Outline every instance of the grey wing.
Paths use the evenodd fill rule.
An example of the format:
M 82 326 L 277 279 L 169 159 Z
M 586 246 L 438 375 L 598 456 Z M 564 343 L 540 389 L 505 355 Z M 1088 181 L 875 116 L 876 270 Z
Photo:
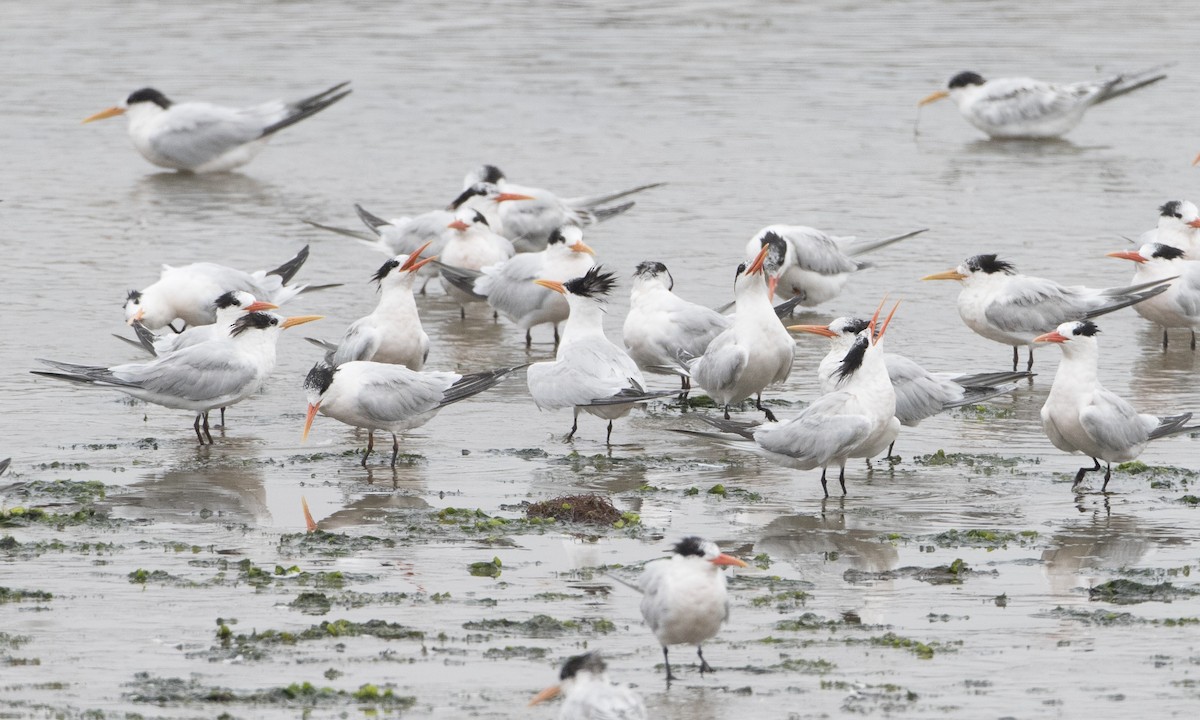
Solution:
M 987 82 L 985 94 L 973 105 L 973 112 L 980 119 L 995 126 L 1038 121 L 1068 115 L 1083 105 L 1093 104 L 1100 96 L 1103 86 L 1090 82 L 1060 85 L 1024 78 L 1009 78 Z
M 669 325 L 664 343 L 671 347 L 679 347 L 694 355 L 701 355 L 713 340 L 731 325 L 729 318 L 709 308 L 695 304 L 689 304 L 676 311 L 669 313 Z
M 1081 318 L 1091 309 L 1087 296 L 1072 288 L 1066 288 L 1051 280 L 1027 276 L 1014 276 L 1009 281 L 1005 292 L 988 305 L 984 314 L 990 322 L 1004 331 L 1013 332 L 1048 332 L 1064 322 Z
M 732 330 L 727 330 L 712 341 L 703 355 L 694 362 L 690 369 L 693 377 L 700 386 L 709 391 L 732 386 L 746 366 L 749 358 L 747 351 L 735 342 Z
M 572 210 L 555 197 L 542 196 L 532 200 L 514 201 L 503 206 L 502 220 L 504 235 L 515 243 L 522 241 L 534 241 L 544 248 L 544 240 L 553 230 L 566 224 L 583 224 Z
M 487 297 L 490 305 L 516 320 L 547 302 L 554 292 L 532 282 L 539 278 L 544 265 L 541 253 L 517 255 L 502 264 L 483 269 L 483 275 L 475 282 L 475 292 Z
M 823 466 L 853 449 L 870 434 L 871 422 L 864 415 L 843 413 L 846 404 L 853 399 L 849 393 L 838 391 L 823 396 L 808 407 L 799 416 L 788 422 L 764 426 L 755 432 L 755 441 L 763 449 L 799 460 L 810 467 Z
M 139 386 L 146 391 L 193 401 L 203 401 L 216 399 L 239 393 L 254 379 L 255 369 L 253 365 L 240 361 L 236 355 L 229 355 L 227 343 L 215 342 L 195 345 L 161 357 L 149 363 L 116 366 L 111 369 L 114 376 L 122 381 Z
M 1157 423 L 1147 424 L 1131 405 L 1122 398 L 1104 388 L 1101 388 L 1094 393 L 1091 403 L 1080 412 L 1080 424 L 1091 439 L 1104 448 L 1118 452 L 1125 451 L 1148 441 L 1150 432 Z
M 363 382 L 358 398 L 362 412 L 370 419 L 383 423 L 399 422 L 435 410 L 440 406 L 445 391 L 462 376 L 453 373 L 439 372 L 415 372 L 401 366 L 389 366 L 376 372 L 375 376 Z
M 348 362 L 371 359 L 382 343 L 382 334 L 378 329 L 360 320 L 352 324 L 338 344 L 330 360 L 335 367 Z
M 153 151 L 177 164 L 193 167 L 201 165 L 218 157 L 232 149 L 257 139 L 265 125 L 255 115 L 234 109 L 203 103 L 187 103 L 173 106 L 167 118 L 147 139 Z
M 609 399 L 625 390 L 634 389 L 642 392 L 641 373 L 627 356 L 613 348 L 607 348 L 598 343 L 582 346 L 578 343 L 571 345 L 571 353 L 566 359 L 550 363 L 536 363 L 527 370 L 527 378 L 530 392 L 539 408 L 549 409 L 573 406 L 584 406 Z M 624 359 L 623 363 L 617 355 Z
M 930 373 L 909 358 L 889 353 L 885 355 L 885 364 L 896 395 L 896 417 L 904 424 L 914 423 L 941 412 L 947 404 L 961 398 L 963 394 L 962 387 L 950 380 Z
M 773 226 L 776 232 L 784 238 L 793 256 L 794 263 L 801 268 L 820 274 L 833 275 L 856 271 L 859 267 L 859 263 L 844 254 L 836 241 L 829 235 L 816 229 L 804 226 Z

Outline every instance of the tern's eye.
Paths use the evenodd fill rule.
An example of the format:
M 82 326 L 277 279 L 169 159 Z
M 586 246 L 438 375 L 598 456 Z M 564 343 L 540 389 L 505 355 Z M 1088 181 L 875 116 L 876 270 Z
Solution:
M 269 323 L 273 326 L 278 324 L 278 320 L 276 318 L 272 318 Z
M 1181 213 L 1175 213 L 1174 216 L 1175 217 L 1178 219 L 1182 219 L 1182 217 Z

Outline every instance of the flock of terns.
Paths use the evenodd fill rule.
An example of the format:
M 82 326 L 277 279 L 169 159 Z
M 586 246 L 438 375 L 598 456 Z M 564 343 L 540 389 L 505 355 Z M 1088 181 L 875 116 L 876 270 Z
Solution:
M 312 224 L 356 239 L 390 255 L 372 276 L 380 291 L 377 307 L 334 340 L 309 338 L 323 353 L 302 383 L 307 401 L 306 438 L 318 413 L 369 431 L 363 466 L 373 450 L 375 430 L 391 433 L 394 466 L 402 433 L 426 423 L 443 407 L 486 390 L 524 368 L 532 399 L 541 410 L 573 409 L 572 439 L 582 412 L 606 420 L 609 442 L 614 422 L 640 403 L 677 392 L 647 389 L 644 373 L 676 375 L 685 394 L 696 386 L 724 412 L 703 418 L 714 430 L 677 430 L 693 437 L 750 449 L 791 467 L 822 470 L 821 483 L 828 497 L 826 473 L 834 467 L 844 495 L 847 460 L 891 454 L 900 430 L 936 413 L 1013 391 L 1032 376 L 1034 346 L 1057 344 L 1064 354 L 1041 414 L 1046 435 L 1057 448 L 1091 457 L 1095 466 L 1079 468 L 1074 484 L 1106 463 L 1105 491 L 1113 464 L 1136 458 L 1151 440 L 1191 430 L 1189 413 L 1162 417 L 1141 413 L 1099 383 L 1099 317 L 1129 306 L 1164 329 L 1177 328 L 1200 330 L 1200 215 L 1192 202 L 1170 201 L 1161 206 L 1156 228 L 1110 256 L 1136 263 L 1131 285 L 1111 288 L 1067 287 L 1049 279 L 1023 275 L 997 254 L 981 253 L 923 279 L 959 281 L 958 310 L 966 326 L 981 336 L 1013 348 L 1012 371 L 964 374 L 930 373 L 913 360 L 882 349 L 897 303 L 884 315 L 886 300 L 868 317 L 841 317 L 825 325 L 785 325 L 794 306 L 813 307 L 832 299 L 867 263 L 859 257 L 925 231 L 920 229 L 880 240 L 835 237 L 805 226 L 770 225 L 747 241 L 734 275 L 734 302 L 714 309 L 678 297 L 667 265 L 650 259 L 637 265 L 621 345 L 606 336 L 601 321 L 617 280 L 584 241 L 582 229 L 630 210 L 629 197 L 658 185 L 571 199 L 510 182 L 498 168 L 486 165 L 471 173 L 444 209 L 388 221 L 356 206 L 364 231 Z M 209 262 L 164 268 L 158 281 L 127 296 L 124 312 L 144 359 L 107 367 L 46 360 L 40 376 L 115 389 L 154 404 L 193 412 L 197 441 L 212 444 L 208 417 L 258 393 L 273 368 L 280 331 L 321 318 L 273 312 L 300 295 L 328 288 L 294 282 L 309 253 L 307 247 L 275 269 L 248 272 Z M 125 114 L 135 148 L 154 165 L 195 173 L 231 170 L 250 161 L 276 132 L 335 104 L 351 92 L 344 82 L 303 100 L 237 109 L 202 103 L 177 103 L 147 87 L 84 122 Z M 969 122 L 993 138 L 1056 137 L 1076 126 L 1088 108 L 1165 78 L 1156 70 L 1063 86 L 1018 77 L 988 81 L 974 73 L 960 73 L 920 105 L 949 96 Z M 678 541 L 670 559 L 648 563 L 639 581 L 642 615 L 662 645 L 670 682 L 669 645 L 697 645 L 701 672 L 711 671 L 700 649 L 729 616 L 723 567 L 746 565 L 698 537 Z M 435 278 L 467 315 L 503 316 L 525 335 L 527 347 L 534 329 L 548 325 L 557 346 L 554 360 L 465 374 L 424 369 L 429 349 L 416 296 Z M 608 682 L 602 657 L 590 652 L 566 661 L 559 684 L 533 698 L 535 703 L 564 693 L 563 718 L 645 718 L 637 694 Z M 822 394 L 794 417 L 779 420 L 762 402 L 762 392 L 788 379 L 793 367 L 795 331 L 828 337 L 830 350 L 816 369 Z M 735 419 L 730 413 L 752 398 L 764 422 Z M 1019 369 L 1019 347 L 1029 347 L 1026 368 Z

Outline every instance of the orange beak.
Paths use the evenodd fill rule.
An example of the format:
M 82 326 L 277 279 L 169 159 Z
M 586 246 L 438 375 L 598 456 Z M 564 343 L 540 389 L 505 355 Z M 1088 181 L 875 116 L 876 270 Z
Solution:
M 581 240 L 569 247 L 574 252 L 590 254 L 594 256 L 595 254 L 594 250 L 587 245 Z
M 407 269 L 408 272 L 412 273 L 416 272 L 429 263 L 437 259 L 438 256 L 435 255 L 421 260 L 411 265 Z
M 1034 342 L 1046 342 L 1063 343 L 1069 340 L 1056 331 L 1051 331 L 1051 332 L 1040 335 L 1033 339 Z
M 401 265 L 400 270 L 406 270 L 410 269 L 412 265 L 420 259 L 420 255 L 431 245 L 433 241 L 429 241 L 408 256 L 405 262 Z
M 101 111 L 90 116 L 84 119 L 81 124 L 86 124 L 91 122 L 108 118 L 124 114 L 126 111 L 124 107 L 114 106 Z
M 900 303 L 898 300 L 885 320 L 882 327 L 874 338 L 874 343 L 878 344 L 882 339 L 889 326 L 891 321 L 897 310 Z
M 1200 218 L 1196 219 L 1187 223 L 1190 227 L 1196 228 L 1200 228 Z
M 302 442 L 306 441 L 308 435 L 312 424 L 319 409 L 320 402 L 313 404 L 309 404 L 307 407 L 307 414 L 302 436 Z
M 532 200 L 537 199 L 532 196 L 512 193 L 501 193 L 495 198 L 495 202 L 515 201 L 522 200 Z
M 768 282 L 769 298 L 773 300 L 778 283 L 778 277 L 769 277 Z
M 747 269 L 745 274 L 754 274 L 762 272 L 763 264 L 770 248 L 769 245 L 764 244 L 755 259 Z
M 278 309 L 277 305 L 268 302 L 256 301 L 245 308 L 245 312 L 254 312 Z
M 455 229 L 460 231 L 464 231 L 470 228 L 468 224 L 460 220 L 456 220 L 449 224 L 447 227 L 451 229 Z
M 923 281 L 932 280 L 963 280 L 968 276 L 959 272 L 955 269 L 929 275 L 928 275 L 920 279 Z
M 561 693 L 561 687 L 556 685 L 547 688 L 539 693 L 531 699 L 528 706 L 533 706 L 552 699 Z
M 295 326 L 318 320 L 323 319 L 323 316 L 309 315 L 305 316 L 296 316 L 286 318 L 281 324 L 282 328 L 286 329 Z
M 949 92 L 945 90 L 939 90 L 927 96 L 918 102 L 918 106 L 920 107 L 937 101 L 949 97 Z
M 1148 262 L 1146 258 L 1136 251 L 1117 251 L 1115 252 L 1106 253 L 1106 257 L 1110 257 L 1129 260 L 1140 263 Z
M 804 332 L 823 336 L 831 338 L 836 337 L 838 334 L 830 330 L 827 326 L 817 325 L 794 325 L 787 327 L 787 330 L 797 332 Z
M 712 560 L 712 564 L 719 566 L 727 566 L 748 567 L 747 563 L 738 558 L 726 554 L 722 554 Z
M 556 281 L 541 279 L 534 279 L 533 283 L 558 293 L 565 294 L 566 292 L 565 288 L 562 283 Z
M 140 322 L 144 318 L 145 312 L 145 308 L 139 308 L 133 317 L 127 321 L 127 325 L 132 325 L 136 322 Z

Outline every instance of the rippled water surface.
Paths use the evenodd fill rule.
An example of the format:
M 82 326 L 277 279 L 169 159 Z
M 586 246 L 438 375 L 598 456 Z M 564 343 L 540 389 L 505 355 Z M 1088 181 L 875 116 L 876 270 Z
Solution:
M 1069 491 L 1079 459 L 1055 451 L 1037 420 L 1059 354 L 1039 350 L 1034 384 L 981 410 L 946 413 L 900 435 L 901 464 L 849 467 L 849 496 L 822 501 L 817 477 L 665 431 L 692 425 L 677 403 L 655 403 L 618 422 L 608 449 L 601 420 L 584 416 L 575 443 L 563 444 L 570 413 L 536 411 L 520 377 L 446 411 L 404 440 L 402 466 L 356 464 L 365 436 L 322 417 L 304 446 L 302 376 L 317 354 L 299 335 L 334 337 L 376 302 L 367 281 L 384 257 L 300 221 L 354 226 L 353 202 L 390 218 L 445 205 L 469 169 L 491 161 L 517 181 L 576 195 L 664 180 L 628 214 L 589 231 L 587 241 L 625 281 L 607 319 L 615 338 L 626 308 L 628 276 L 642 259 L 667 262 L 682 296 L 715 304 L 726 300 L 744 241 L 767 223 L 809 224 L 842 235 L 879 236 L 924 226 L 931 232 L 880 252 L 843 295 L 800 322 L 870 312 L 885 292 L 903 301 L 888 343 L 934 370 L 1005 370 L 1011 353 L 966 331 L 954 310 L 955 286 L 917 281 L 976 252 L 998 252 L 1027 272 L 1090 285 L 1123 285 L 1132 269 L 1103 255 L 1154 224 L 1157 204 L 1196 191 L 1195 30 L 1184 5 L 1062 2 L 1036 9 L 1015 3 L 677 3 L 650 8 L 634 3 L 155 3 L 7 4 L 0 34 L 9 59 L 0 135 L 4 276 L 0 456 L 14 459 L 0 486 L 4 508 L 38 506 L 62 519 L 7 519 L 0 533 L 0 586 L 29 593 L 10 603 L 0 589 L 0 717 L 279 717 L 360 715 L 374 705 L 365 683 L 416 699 L 410 717 L 555 717 L 557 707 L 523 708 L 529 696 L 555 680 L 559 661 L 585 647 L 606 650 L 615 680 L 637 685 L 656 718 L 895 716 L 1014 717 L 1193 716 L 1200 701 L 1199 593 L 1195 493 L 1200 441 L 1187 435 L 1153 444 L 1141 460 L 1164 471 L 1115 474 L 1108 494 Z M 196 448 L 189 415 L 32 377 L 35 356 L 98 364 L 131 361 L 120 309 L 125 290 L 151 284 L 161 264 L 216 260 L 247 269 L 273 267 L 308 243 L 312 252 L 301 279 L 346 284 L 288 306 L 326 319 L 281 338 L 278 369 L 262 395 L 233 408 L 213 448 Z M 238 104 L 300 96 L 352 79 L 353 96 L 282 134 L 242 173 L 195 177 L 157 171 L 131 150 L 121 119 L 81 126 L 79 120 L 148 84 L 175 98 Z M 1065 141 L 996 143 L 983 139 L 946 103 L 925 108 L 915 137 L 916 102 L 960 70 L 1076 80 L 1176 61 L 1168 81 L 1094 110 Z M 705 654 L 719 672 L 701 679 L 686 647 L 673 652 L 682 681 L 664 690 L 660 650 L 638 616 L 636 593 L 592 566 L 637 566 L 693 532 L 756 563 L 732 581 L 733 617 Z M 1179 341 L 1164 353 L 1156 330 L 1128 310 L 1102 320 L 1103 382 L 1148 412 L 1200 410 L 1196 355 Z M 419 304 L 432 344 L 429 368 L 469 370 L 536 361 L 554 352 L 543 327 L 529 353 L 511 325 L 458 318 L 457 307 L 434 289 Z M 619 530 L 524 525 L 521 503 L 583 491 L 605 492 L 641 523 Z M 783 417 L 813 397 L 824 340 L 800 338 L 792 379 L 767 397 Z M 1149 601 L 1121 605 L 1087 589 L 1125 580 L 1163 587 Z M 320 628 L 336 620 L 386 620 L 422 634 L 390 638 Z M 541 614 L 560 622 L 547 630 L 477 625 L 478 620 L 527 621 Z M 303 536 L 302 495 L 327 535 Z M 499 578 L 471 577 L 467 564 L 500 559 Z

